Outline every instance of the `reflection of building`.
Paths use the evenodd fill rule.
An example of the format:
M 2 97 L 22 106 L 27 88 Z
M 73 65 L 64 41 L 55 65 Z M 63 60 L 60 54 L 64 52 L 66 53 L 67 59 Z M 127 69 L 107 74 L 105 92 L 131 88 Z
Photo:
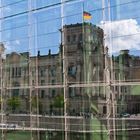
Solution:
M 67 106 L 67 116 L 76 116 L 80 118 L 76 120 L 69 120 L 70 123 L 67 129 L 72 130 L 92 130 L 95 128 L 88 124 L 100 123 L 100 117 L 106 116 L 107 112 L 106 101 L 107 97 L 106 96 L 107 92 L 105 86 L 98 86 L 101 84 L 106 82 L 105 73 L 105 55 L 103 43 L 103 30 L 96 26 L 87 23 L 83 24 L 66 25 L 61 29 L 62 43 L 60 46 L 60 50 L 58 54 L 51 54 L 51 49 L 47 55 L 41 55 L 39 50 L 37 56 L 30 56 L 29 52 L 18 53 L 14 52 L 6 55 L 6 59 L 3 60 L 4 65 L 3 78 L 4 78 L 3 85 L 6 96 L 2 97 L 8 101 L 9 98 L 16 97 L 20 98 L 21 104 L 19 108 L 15 108 L 14 113 L 18 114 L 21 113 L 31 113 L 35 114 L 37 113 L 47 115 L 53 115 L 52 120 L 49 117 L 39 118 L 40 122 L 40 127 L 47 127 L 52 128 L 57 127 L 63 129 L 63 124 L 55 125 L 54 124 L 65 120 L 56 117 L 64 114 L 64 102 Z M 129 55 L 129 50 L 122 50 L 119 56 L 112 56 L 113 62 L 113 79 L 117 82 L 123 81 L 124 82 L 132 80 L 132 79 L 136 81 L 140 74 L 139 70 L 140 58 Z M 126 85 L 111 86 L 111 90 L 115 92 L 115 98 L 114 102 L 118 104 L 114 112 L 120 114 L 125 112 L 132 113 L 140 113 L 139 102 L 138 104 L 139 98 L 133 96 L 131 87 Z M 64 73 L 65 71 L 66 93 L 67 100 L 63 101 L 64 95 Z M 6 109 L 6 112 L 10 112 L 11 105 L 10 107 L 5 101 L 3 108 Z M 101 123 L 102 130 L 105 130 L 106 126 L 106 119 Z M 31 118 L 24 116 L 25 125 L 29 126 L 29 123 L 25 122 Z M 20 117 L 15 118 L 9 117 L 12 121 L 20 121 Z M 97 118 L 96 122 L 92 121 L 93 116 Z M 87 138 L 92 137 L 90 134 L 86 134 Z M 101 137 L 105 137 L 104 134 L 97 134 Z M 131 100 L 131 107 L 127 106 Z M 45 120 L 46 124 L 44 124 L 40 121 Z M 91 86 L 94 82 L 97 86 Z M 53 125 L 49 125 L 49 121 L 53 124 Z M 32 119 L 35 121 L 38 119 L 34 118 Z M 77 125 L 75 128 L 75 121 Z M 112 114 L 112 109 L 110 106 Z
M 10 88 L 9 89 L 7 93 L 7 96 L 11 97 L 14 96 L 18 96 L 22 98 L 23 100 L 25 97 L 26 101 L 28 97 L 29 99 L 29 86 L 34 87 L 40 86 L 51 85 L 58 83 L 60 84 L 62 82 L 61 71 L 61 67 L 59 59 L 59 54 L 53 55 L 50 51 L 48 55 L 40 56 L 40 52 L 38 52 L 38 56 L 31 57 L 28 52 L 17 54 L 19 53 L 13 52 L 12 53 L 7 55 L 5 63 L 6 63 L 6 77 L 5 86 Z M 42 88 L 41 90 L 39 87 L 38 94 L 41 100 L 43 99 L 44 105 L 48 107 L 47 108 L 49 108 L 49 102 L 46 104 L 45 100 L 56 96 L 56 89 L 51 88 L 51 89 Z M 26 109 L 23 103 L 21 110 L 24 112 L 28 112 L 30 111 Z M 32 95 L 35 96 L 36 96 L 35 91 L 33 91 Z M 57 92 L 59 91 L 57 88 Z M 44 107 L 45 108 L 46 110 L 46 107 Z
M 61 31 L 63 43 L 60 46 L 60 50 L 58 54 L 51 54 L 51 49 L 47 55 L 41 55 L 39 50 L 37 56 L 30 56 L 29 52 L 19 53 L 14 52 L 6 55 L 5 64 L 6 68 L 5 75 L 6 75 L 5 86 L 7 87 L 6 91 L 7 97 L 6 95 L 6 99 L 16 97 L 20 98 L 21 103 L 20 107 L 15 109 L 14 112 L 18 114 L 21 113 L 39 113 L 47 115 L 60 115 L 64 114 L 62 97 L 64 97 L 63 93 L 64 93 L 63 87 L 64 81 L 63 69 L 65 66 L 66 74 L 66 78 L 65 80 L 67 84 L 66 95 L 67 93 L 67 116 L 78 116 L 83 118 L 78 120 L 78 124 L 77 128 L 74 126 L 75 120 L 67 129 L 81 129 L 82 124 L 89 125 L 91 120 L 86 121 L 83 119 L 90 119 L 93 115 L 98 116 L 102 116 L 106 114 L 106 109 L 105 94 L 103 94 L 104 88 L 99 86 L 95 87 L 90 86 L 93 82 L 98 83 L 102 83 L 104 80 L 104 57 L 103 34 L 103 30 L 100 28 L 91 24 L 86 23 L 84 24 L 65 25 Z M 5 105 L 9 112 L 11 107 L 10 105 Z M 40 123 L 42 128 L 45 125 Z M 65 61 L 63 64 L 63 54 Z M 51 123 L 55 123 L 55 120 L 51 122 Z M 90 129 L 90 127 L 86 127 L 88 128 L 83 129 Z M 73 87 L 70 85 L 76 85 Z M 51 125 L 50 128 L 54 128 Z M 62 126 L 60 124 L 58 127 Z M 60 99 L 61 101 L 57 100 Z
M 70 108 L 68 111 L 69 114 L 80 114 L 81 112 L 85 112 L 87 113 L 92 112 L 96 114 L 97 112 L 91 107 L 92 105 L 99 109 L 101 114 L 105 114 L 106 112 L 106 105 L 104 100 L 103 102 L 104 97 L 103 92 L 103 87 L 96 87 L 94 88 L 90 86 L 91 83 L 104 81 L 104 56 L 103 35 L 103 30 L 100 28 L 96 26 L 89 24 L 84 23 L 86 24 L 80 24 L 68 25 L 64 26 L 63 30 L 61 30 L 62 34 L 64 37 L 63 41 L 64 49 L 64 54 L 66 58 L 65 63 L 66 66 L 68 71 L 66 80 L 69 85 L 74 84 L 77 86 L 73 87 L 69 87 L 69 91 L 68 95 L 70 99 L 69 100 Z M 86 87 L 83 85 L 83 88 L 80 84 L 85 84 L 88 86 Z M 78 86 L 79 83 L 79 87 Z
M 8 91 L 8 96 L 17 96 L 24 97 L 26 100 L 29 96 L 29 88 L 20 88 L 32 85 L 31 86 L 35 87 L 39 86 L 38 94 L 40 98 L 42 105 L 42 112 L 48 113 L 51 102 L 50 100 L 59 94 L 63 94 L 62 89 L 54 88 L 45 88 L 45 86 L 50 85 L 63 85 L 62 60 L 62 56 L 63 50 L 61 44 L 59 54 L 51 54 L 51 51 L 49 51 L 48 55 L 41 55 L 38 50 L 38 56 L 30 56 L 28 52 L 18 54 L 14 52 L 6 56 L 6 79 L 7 77 L 6 84 L 7 87 L 17 87 L 16 89 L 12 89 Z M 90 24 L 85 24 L 84 26 L 81 24 L 75 24 L 73 25 L 68 25 L 64 26 L 63 31 L 61 30 L 62 34 L 64 34 L 64 49 L 65 47 L 64 53 L 66 61 L 67 75 L 67 83 L 70 84 L 84 83 L 89 84 L 93 82 L 99 82 L 104 80 L 104 57 L 103 36 L 103 32 L 100 28 Z M 74 113 L 79 114 L 83 111 L 90 112 L 90 105 L 93 99 L 96 100 L 96 104 L 98 100 L 103 104 L 99 98 L 100 94 L 103 89 L 97 87 L 93 90 L 92 88 L 85 88 L 84 90 L 79 87 L 69 87 L 68 91 L 68 95 L 71 99 L 69 100 L 71 107 L 69 110 L 69 113 L 76 112 Z M 99 102 L 98 108 L 99 106 L 102 114 L 104 112 L 103 108 L 105 104 L 101 107 Z M 26 112 L 28 108 L 24 108 L 23 104 L 21 111 Z M 81 106 L 81 105 L 85 102 L 85 106 Z M 32 96 L 35 92 L 37 91 L 33 91 Z M 89 102 L 89 98 L 91 98 Z M 78 98 L 78 102 L 76 101 Z
M 114 56 L 113 59 L 114 76 L 114 80 L 115 80 L 118 82 L 134 82 L 139 82 L 140 72 L 140 58 L 136 56 L 131 55 L 129 54 L 129 50 L 121 50 L 119 55 L 118 56 Z M 118 100 L 118 113 L 121 113 L 126 112 L 131 114 L 135 114 L 140 113 L 140 105 L 138 102 L 140 94 L 140 91 L 138 94 L 138 90 L 140 89 L 139 85 L 131 85 L 130 87 L 129 83 L 127 86 L 127 83 L 125 84 L 122 83 L 122 85 L 117 85 L 115 88 L 116 96 Z
M 72 25 L 68 25 L 64 26 L 63 31 L 64 38 L 65 56 L 67 57 L 68 71 L 68 77 L 69 75 L 68 81 L 73 82 L 72 80 L 74 80 L 74 82 L 84 82 L 103 81 L 103 77 L 104 61 L 104 56 L 103 37 L 103 30 L 100 28 L 96 26 L 89 24 L 83 24 L 85 25 L 79 24 L 76 24 Z M 74 71 L 77 70 L 78 72 L 76 79 L 73 79 L 72 76 L 74 76 Z M 89 74 L 90 78 L 89 80 L 87 76 L 84 76 L 85 71 L 87 71 Z M 88 65 L 90 65 L 89 70 L 88 67 L 87 69 Z

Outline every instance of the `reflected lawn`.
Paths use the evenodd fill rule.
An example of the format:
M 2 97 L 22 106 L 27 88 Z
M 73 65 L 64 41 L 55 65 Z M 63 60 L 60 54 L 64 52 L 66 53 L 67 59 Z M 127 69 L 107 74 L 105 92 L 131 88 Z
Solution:
M 7 137 L 6 135 L 7 139 L 8 140 L 30 140 L 31 138 L 30 132 L 17 131 L 13 132 L 13 131 L 10 132 L 11 131 L 7 132 Z

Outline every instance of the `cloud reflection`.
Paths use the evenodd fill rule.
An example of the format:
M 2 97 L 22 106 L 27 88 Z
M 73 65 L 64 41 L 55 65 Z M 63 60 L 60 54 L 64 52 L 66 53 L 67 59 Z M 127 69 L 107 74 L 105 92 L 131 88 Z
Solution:
M 112 53 L 117 53 L 121 50 L 127 49 L 130 50 L 140 50 L 140 26 L 136 20 L 134 19 L 125 19 L 127 20 L 111 21 L 113 22 L 106 21 L 103 27 L 102 25 L 103 30 L 104 28 L 105 38 L 105 43 L 109 48 Z

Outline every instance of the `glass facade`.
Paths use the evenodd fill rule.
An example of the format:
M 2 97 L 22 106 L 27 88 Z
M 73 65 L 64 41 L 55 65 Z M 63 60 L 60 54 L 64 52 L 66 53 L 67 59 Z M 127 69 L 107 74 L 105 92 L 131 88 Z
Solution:
M 140 0 L 46 0 L 0 0 L 0 140 L 140 140 L 140 19 L 139 15 L 140 11 Z

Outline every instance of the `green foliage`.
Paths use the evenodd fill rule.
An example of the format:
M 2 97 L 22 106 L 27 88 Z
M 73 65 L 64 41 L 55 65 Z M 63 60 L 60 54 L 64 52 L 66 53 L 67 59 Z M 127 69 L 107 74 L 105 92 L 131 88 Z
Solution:
M 12 97 L 8 99 L 8 103 L 7 103 L 10 108 L 11 106 L 11 108 L 13 112 L 18 108 L 19 108 L 21 103 L 19 98 L 17 97 Z
M 39 113 L 42 113 L 42 104 L 39 98 L 37 99 L 36 95 L 35 97 L 32 97 L 32 103 L 31 104 L 34 109 L 38 109 L 37 108 L 39 109 Z
M 39 98 L 37 99 L 36 95 L 35 97 L 32 97 L 32 107 L 37 108 L 39 104 L 40 107 L 41 103 L 41 102 Z
M 53 107 L 59 108 L 63 108 L 64 106 L 64 96 L 60 95 L 59 95 L 55 97 L 53 103 Z
M 33 99 L 31 100 L 32 104 L 31 102 L 32 107 L 37 108 L 37 100 L 36 96 L 31 98 Z

